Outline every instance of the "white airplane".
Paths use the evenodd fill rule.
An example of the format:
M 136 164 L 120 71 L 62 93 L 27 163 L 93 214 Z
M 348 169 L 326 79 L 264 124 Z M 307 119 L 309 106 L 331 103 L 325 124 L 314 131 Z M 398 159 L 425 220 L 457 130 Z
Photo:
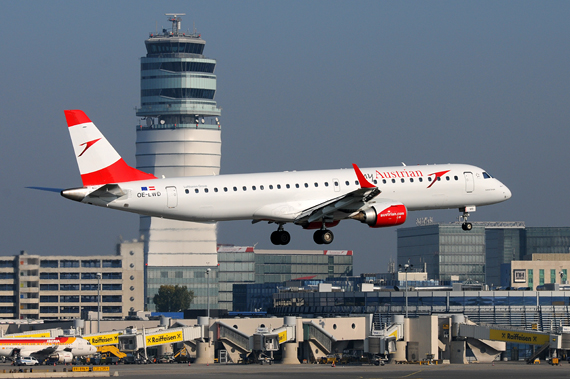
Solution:
M 11 357 L 14 359 L 19 356 L 24 357 L 31 356 L 41 361 L 50 356 L 57 355 L 58 359 L 61 363 L 70 363 L 74 356 L 88 356 L 97 352 L 96 347 L 92 346 L 90 342 L 80 337 L 65 337 L 39 338 L 7 337 L 5 338 L 0 338 L 0 356 Z
M 353 163 L 353 169 L 311 171 L 168 178 L 157 178 L 127 165 L 84 112 L 80 110 L 66 110 L 65 114 L 84 187 L 64 190 L 60 194 L 70 200 L 145 215 L 185 221 L 204 222 L 232 220 L 250 220 L 254 223 L 262 221 L 278 224 L 277 230 L 271 234 L 272 244 L 287 245 L 291 235 L 283 229 L 286 223 L 299 225 L 306 229 L 316 229 L 313 240 L 318 244 L 330 244 L 334 237 L 329 228 L 346 219 L 358 220 L 374 228 L 399 225 L 405 222 L 409 211 L 458 208 L 462 214 L 463 230 L 471 230 L 472 224 L 467 221 L 469 213 L 475 211 L 476 207 L 502 202 L 512 197 L 509 189 L 482 169 L 471 165 L 455 164 L 367 168 L 361 169 Z

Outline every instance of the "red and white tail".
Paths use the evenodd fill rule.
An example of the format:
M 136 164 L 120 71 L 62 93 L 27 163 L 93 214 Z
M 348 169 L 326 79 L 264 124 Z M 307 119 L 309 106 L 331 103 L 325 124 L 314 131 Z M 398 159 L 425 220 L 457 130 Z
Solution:
M 83 111 L 79 110 L 65 110 L 65 115 L 83 184 L 85 187 L 90 186 L 150 179 L 157 179 L 152 175 L 133 168 L 126 163 Z

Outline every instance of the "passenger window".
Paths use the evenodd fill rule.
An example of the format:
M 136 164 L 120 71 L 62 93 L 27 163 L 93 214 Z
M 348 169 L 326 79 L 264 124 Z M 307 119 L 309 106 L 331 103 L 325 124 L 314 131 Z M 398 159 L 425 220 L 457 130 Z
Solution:
M 189 190 L 187 189 L 185 189 L 185 193 L 188 194 L 189 194 Z
M 450 177 L 448 176 L 446 176 L 446 180 L 449 181 L 450 179 Z
M 441 181 L 441 177 L 438 177 L 437 180 L 440 181 Z
M 428 181 L 431 182 L 432 180 L 432 178 L 430 177 L 428 177 Z
M 413 183 L 414 182 L 413 178 L 410 178 L 410 183 Z
M 217 188 L 216 188 L 214 188 L 214 192 L 216 192 L 217 194 L 218 190 Z
M 279 183 L 277 186 L 277 189 L 281 189 L 281 185 Z
M 376 186 L 377 183 L 377 180 L 375 179 L 374 178 L 373 182 Z
M 315 187 L 318 187 L 318 183 L 316 181 L 314 184 Z
M 237 187 L 234 186 L 233 189 L 235 191 L 237 191 Z
M 209 192 L 208 188 L 205 188 L 204 191 L 206 193 L 208 193 Z
M 457 182 L 458 179 L 458 176 L 454 176 L 454 178 Z
M 421 177 L 417 180 L 419 180 L 419 182 L 423 182 L 423 178 Z
M 339 182 L 334 182 L 334 186 L 338 186 L 337 187 L 339 186 Z
M 328 182 L 326 182 L 324 183 L 325 187 L 328 187 L 329 186 Z
M 272 190 L 273 189 L 273 185 L 269 185 L 269 189 Z
M 227 192 L 228 191 L 227 187 L 224 187 L 224 192 Z
M 382 180 L 383 184 L 386 184 L 387 183 L 386 179 L 384 179 Z
M 256 186 L 252 186 L 252 190 L 255 191 L 256 190 Z
M 401 178 L 401 182 L 404 183 L 405 181 L 405 179 L 403 178 Z
M 359 186 L 357 185 L 359 185 L 359 181 L 357 181 L 359 180 L 355 181 L 355 185 Z
M 195 190 L 195 193 L 199 193 L 199 189 L 197 187 Z
M 392 183 L 396 183 L 396 180 L 394 179 L 392 179 Z
M 246 186 L 244 186 L 242 187 L 243 191 L 246 191 L 247 190 Z
M 295 184 L 295 187 L 298 188 L 299 188 L 299 184 Z
M 306 183 L 304 183 L 305 188 L 308 188 L 308 184 Z
M 260 187 L 260 190 L 264 190 L 264 186 L 262 184 Z
M 290 189 L 290 185 L 288 184 L 286 184 L 286 188 L 289 189 Z

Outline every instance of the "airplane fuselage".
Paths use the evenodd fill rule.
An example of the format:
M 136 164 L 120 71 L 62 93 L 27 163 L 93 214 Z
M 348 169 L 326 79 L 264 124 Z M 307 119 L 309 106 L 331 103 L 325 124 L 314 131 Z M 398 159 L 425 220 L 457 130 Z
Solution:
M 327 199 L 339 197 L 361 187 L 353 169 L 331 170 L 245 174 L 157 179 L 118 183 L 125 195 L 108 202 L 104 198 L 94 199 L 87 197 L 81 201 L 115 209 L 159 217 L 189 221 L 265 220 L 279 222 L 293 222 L 303 210 L 317 205 Z M 360 169 L 369 182 L 375 184 L 381 192 L 374 200 L 378 202 L 383 200 L 402 202 L 409 211 L 489 205 L 506 200 L 511 196 L 509 189 L 498 180 L 489 176 L 481 169 L 472 165 L 447 164 L 369 168 Z

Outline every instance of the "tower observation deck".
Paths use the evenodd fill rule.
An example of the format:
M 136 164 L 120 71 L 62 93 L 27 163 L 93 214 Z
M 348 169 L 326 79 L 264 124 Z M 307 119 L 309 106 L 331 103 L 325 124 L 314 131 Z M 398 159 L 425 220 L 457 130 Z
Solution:
M 221 155 L 221 129 L 220 122 L 221 110 L 214 99 L 216 91 L 215 59 L 206 58 L 203 54 L 206 43 L 197 32 L 183 32 L 180 27 L 182 14 L 167 14 L 172 24 L 171 30 L 163 29 L 161 33 L 151 33 L 145 43 L 147 54 L 141 58 L 141 105 L 135 113 L 140 119 L 136 135 L 136 164 L 138 169 L 152 173 L 158 177 L 175 177 L 219 174 Z M 151 217 L 140 216 L 140 233 L 144 239 L 146 272 L 146 302 L 152 308 L 152 298 L 162 284 L 177 284 L 188 285 L 196 293 L 192 308 L 206 308 L 206 286 L 204 272 L 205 267 L 213 267 L 210 277 L 210 302 L 215 306 L 217 302 L 217 285 L 216 224 L 184 222 Z M 183 188 L 176 188 L 179 194 L 183 193 Z

